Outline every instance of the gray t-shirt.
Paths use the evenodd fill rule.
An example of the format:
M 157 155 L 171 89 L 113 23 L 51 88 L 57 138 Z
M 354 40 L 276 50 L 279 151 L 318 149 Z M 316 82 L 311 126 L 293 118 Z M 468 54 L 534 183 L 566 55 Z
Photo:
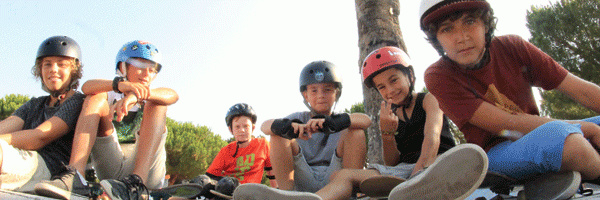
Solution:
M 37 151 L 44 160 L 52 175 L 56 174 L 60 168 L 60 167 L 69 163 L 70 158 L 75 127 L 80 113 L 85 96 L 81 92 L 77 92 L 57 107 L 51 107 L 46 104 L 49 99 L 49 96 L 36 97 L 27 102 L 17 109 L 12 115 L 21 118 L 24 122 L 22 130 L 34 129 L 47 120 L 55 116 L 63 120 L 69 126 L 69 132 L 56 140 L 38 150 Z
M 307 162 L 311 166 L 329 166 L 333 155 L 337 146 L 338 141 L 340 137 L 340 133 L 326 134 L 320 132 L 312 134 L 312 138 L 306 140 L 298 139 L 296 140 L 301 149 L 304 156 Z M 307 111 L 299 112 L 293 113 L 285 117 L 287 119 L 298 119 L 304 123 L 308 122 L 311 118 L 311 113 Z

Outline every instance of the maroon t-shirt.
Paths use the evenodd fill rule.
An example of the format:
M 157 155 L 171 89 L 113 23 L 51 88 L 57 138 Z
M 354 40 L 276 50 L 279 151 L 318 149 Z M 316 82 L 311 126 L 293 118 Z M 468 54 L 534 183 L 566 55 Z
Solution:
M 493 38 L 490 45 L 490 62 L 478 70 L 466 70 L 461 68 L 447 57 L 443 57 L 428 68 L 425 73 L 425 83 L 427 88 L 437 99 L 443 111 L 459 128 L 465 135 L 467 142 L 477 144 L 487 151 L 492 147 L 501 142 L 507 140 L 474 125 L 468 122 L 483 101 L 487 102 L 500 108 L 509 113 L 524 113 L 539 115 L 531 87 L 536 86 L 548 90 L 556 88 L 564 79 L 569 72 L 550 57 L 532 44 L 515 35 L 507 35 Z

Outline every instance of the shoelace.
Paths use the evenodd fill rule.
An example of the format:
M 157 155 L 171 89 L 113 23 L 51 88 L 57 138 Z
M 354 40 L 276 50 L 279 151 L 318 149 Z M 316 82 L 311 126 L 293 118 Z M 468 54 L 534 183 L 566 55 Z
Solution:
M 148 195 L 149 197 L 149 192 L 147 188 L 143 183 L 141 179 L 138 175 L 132 174 L 132 175 L 125 177 L 122 181 L 125 185 L 132 193 L 136 195 L 134 199 L 142 199 L 142 194 L 145 193 L 147 197 Z

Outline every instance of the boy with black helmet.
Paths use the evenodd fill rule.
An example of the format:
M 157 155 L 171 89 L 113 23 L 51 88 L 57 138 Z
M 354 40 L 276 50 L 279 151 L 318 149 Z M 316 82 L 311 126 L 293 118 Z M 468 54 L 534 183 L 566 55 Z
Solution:
M 226 122 L 230 132 L 234 136 L 235 141 L 222 148 L 206 171 L 206 175 L 213 179 L 218 180 L 225 176 L 231 176 L 237 178 L 241 184 L 248 183 L 261 183 L 262 177 L 266 169 L 272 187 L 278 187 L 271 172 L 270 151 L 269 142 L 264 138 L 255 138 L 252 136 L 257 118 L 256 114 L 252 107 L 245 103 L 239 103 L 232 106 L 228 111 L 226 117 Z
M 255 128 L 255 124 L 257 120 L 257 114 L 251 106 L 245 103 L 238 103 L 230 107 L 226 115 L 225 120 L 229 130 L 234 137 L 235 141 L 222 148 L 214 159 L 212 163 L 206 171 L 206 174 L 198 177 L 207 176 L 213 180 L 206 184 L 199 196 L 203 196 L 207 198 L 224 198 L 220 195 L 230 196 L 235 188 L 239 184 L 235 184 L 227 190 L 222 190 L 227 183 L 232 183 L 226 179 L 233 179 L 240 184 L 251 183 L 261 183 L 264 171 L 266 170 L 271 186 L 276 188 L 277 184 L 274 176 L 271 171 L 270 152 L 270 146 L 268 141 L 264 138 L 254 138 L 252 134 Z M 219 191 L 219 184 L 223 185 Z
M 103 188 L 111 199 L 121 199 L 138 198 L 149 189 L 158 189 L 164 185 L 166 170 L 165 162 L 166 158 L 165 143 L 167 134 L 166 123 L 166 108 L 178 100 L 177 92 L 169 88 L 162 88 L 150 89 L 150 85 L 162 68 L 161 61 L 162 55 L 156 46 L 149 42 L 141 40 L 126 43 L 119 51 L 116 60 L 116 68 L 117 76 L 112 80 L 93 79 L 88 81 L 82 86 L 82 90 L 87 96 L 73 142 L 73 155 L 69 163 L 72 167 L 54 181 L 41 183 L 36 186 L 36 191 L 59 198 L 67 198 L 72 192 L 79 193 L 75 189 L 86 183 L 73 178 L 76 173 L 83 173 L 91 152 L 92 163 Z
M 53 36 L 43 41 L 38 50 L 35 63 L 32 69 L 34 76 L 41 80 L 43 90 L 49 93 L 49 96 L 36 97 L 31 99 L 20 107 L 7 119 L 0 121 L 0 189 L 32 192 L 35 184 L 42 180 L 47 180 L 60 172 L 64 165 L 68 164 L 70 157 L 75 126 L 84 100 L 84 95 L 76 91 L 79 79 L 82 75 L 81 51 L 79 45 L 71 38 L 64 36 Z
M 310 111 L 296 112 L 284 118 L 267 120 L 261 125 L 261 130 L 266 134 L 271 136 L 271 149 L 275 149 L 271 154 L 271 161 L 280 190 L 268 190 L 275 193 L 290 190 L 315 192 L 327 184 L 332 174 L 344 168 L 362 169 L 365 163 L 366 149 L 364 130 L 372 123 L 367 115 L 360 113 L 349 114 L 345 113 L 334 113 L 333 109 L 341 95 L 342 83 L 341 77 L 337 74 L 335 65 L 327 61 L 314 61 L 305 66 L 300 75 L 300 91 L 306 104 Z M 248 196 L 257 191 L 255 187 L 264 187 L 257 184 L 244 184 L 244 190 L 237 193 L 241 199 Z
M 565 199 L 575 194 L 581 179 L 597 181 L 600 174 L 600 156 L 595 148 L 600 147 L 600 117 L 571 121 L 559 120 L 540 116 L 531 87 L 536 86 L 548 90 L 556 89 L 592 110 L 600 113 L 600 87 L 577 77 L 570 73 L 554 60 L 532 44 L 515 35 L 493 36 L 495 21 L 492 8 L 486 0 L 423 0 L 421 6 L 421 27 L 442 57 L 425 71 L 425 82 L 430 92 L 436 96 L 442 109 L 464 134 L 468 142 L 474 143 L 485 149 L 489 158 L 489 170 L 517 179 L 536 178 L 524 185 L 527 198 L 556 199 Z

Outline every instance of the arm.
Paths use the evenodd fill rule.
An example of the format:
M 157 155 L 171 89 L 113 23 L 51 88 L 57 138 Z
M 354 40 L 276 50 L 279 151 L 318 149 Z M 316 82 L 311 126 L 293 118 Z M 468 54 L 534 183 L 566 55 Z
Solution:
M 273 132 L 271 130 L 271 126 L 273 122 L 276 119 L 271 119 L 264 121 L 262 124 L 260 129 L 264 134 L 269 135 L 273 135 Z
M 179 97 L 177 93 L 173 90 L 169 88 L 157 88 L 151 90 L 150 95 L 147 100 L 155 103 L 161 105 L 171 105 L 177 102 Z
M 372 122 L 369 116 L 365 114 L 361 113 L 351 113 L 350 116 L 351 124 L 349 128 L 354 129 L 362 129 L 362 130 L 366 129 L 370 126 Z
M 432 164 L 436 160 L 440 142 L 440 137 L 443 125 L 443 113 L 439 107 L 438 102 L 432 94 L 427 93 L 423 100 L 423 107 L 426 113 L 426 120 L 424 126 L 424 138 L 421 149 L 421 153 L 416 163 L 411 176 L 420 170 Z
M 112 91 L 113 91 L 112 86 L 112 80 L 97 79 L 93 79 L 87 81 L 83 84 L 81 89 L 84 94 L 86 95 L 90 95 L 107 92 Z
M 6 134 L 22 130 L 24 123 L 24 121 L 20 118 L 16 116 L 9 116 L 9 117 L 1 121 L 0 122 L 0 135 L 2 134 Z
M 0 139 L 4 140 L 9 144 L 15 147 L 26 150 L 37 150 L 45 146 L 50 143 L 56 139 L 61 137 L 66 134 L 69 130 L 68 126 L 61 118 L 54 116 L 44 122 L 34 129 L 16 131 L 0 135 Z
M 279 188 L 278 187 L 276 180 L 277 179 L 270 179 L 269 177 L 269 182 L 271 187 L 275 188 Z M 271 171 L 273 170 L 267 170 L 266 172 L 267 176 L 275 177 L 274 176 L 276 175 Z
M 382 100 L 379 115 L 379 128 L 382 134 L 381 135 L 383 150 L 383 154 L 384 164 L 390 166 L 394 166 L 398 164 L 400 159 L 400 153 L 397 148 L 397 144 L 395 140 L 395 134 L 389 134 L 397 131 L 399 119 L 393 112 L 391 108 L 391 103 Z
M 487 102 L 482 102 L 473 115 L 469 121 L 472 124 L 485 130 L 498 135 L 498 136 L 502 136 L 499 133 L 504 130 L 512 130 L 517 131 L 523 133 L 528 133 L 547 122 L 553 121 L 556 119 L 547 118 L 534 115 L 526 114 L 511 114 Z
M 600 113 L 600 103 L 598 103 L 598 99 L 600 99 L 600 87 L 597 85 L 580 78 L 570 73 L 569 73 L 556 89 L 562 93 L 567 95 L 572 99 L 586 107 L 596 112 Z

